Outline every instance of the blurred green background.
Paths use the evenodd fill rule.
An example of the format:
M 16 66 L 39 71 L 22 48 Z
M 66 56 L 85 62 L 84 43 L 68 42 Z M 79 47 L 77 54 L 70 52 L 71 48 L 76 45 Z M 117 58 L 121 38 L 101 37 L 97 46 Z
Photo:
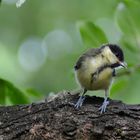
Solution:
M 120 76 L 116 77 L 113 85 L 111 89 L 111 98 L 121 100 L 127 103 L 133 104 L 136 103 L 140 103 L 140 27 L 140 1 L 138 0 L 62 0 L 28 0 L 19 8 L 16 7 L 16 0 L 2 0 L 0 8 L 0 87 L 0 104 L 7 105 L 29 103 L 42 100 L 48 95 L 52 95 L 60 91 L 67 90 L 74 90 L 79 88 L 75 80 L 74 71 L 73 67 L 80 54 L 90 47 L 98 47 L 104 43 L 117 43 L 123 48 L 125 55 L 125 59 L 128 64 L 128 70 L 119 70 Z M 98 94 L 100 92 L 88 92 L 93 95 L 104 96 L 104 93 Z

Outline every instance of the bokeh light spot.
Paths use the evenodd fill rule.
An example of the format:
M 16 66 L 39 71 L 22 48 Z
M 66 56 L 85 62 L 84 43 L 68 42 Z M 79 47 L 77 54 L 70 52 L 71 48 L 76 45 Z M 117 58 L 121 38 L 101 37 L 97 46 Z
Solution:
M 24 0 L 18 0 L 16 3 L 17 8 L 21 7 L 21 5 L 26 1 Z
M 48 57 L 52 59 L 57 59 L 57 58 L 72 52 L 72 48 L 73 44 L 72 40 L 69 34 L 66 32 L 62 30 L 55 30 L 53 31 L 48 33 L 45 37 L 43 41 L 43 44 L 46 48 L 47 46 L 48 52 Z
M 125 4 L 122 2 L 120 2 L 117 7 L 117 9 L 121 11 L 125 8 Z
M 3 0 L 3 2 L 5 2 L 7 4 L 14 4 L 18 1 L 16 0 Z
M 43 47 L 42 42 L 43 41 L 37 38 L 31 38 L 26 40 L 25 40 L 21 46 L 20 47 L 18 53 L 18 57 L 20 64 L 25 70 L 30 71 L 35 71 L 39 69 L 45 62 L 47 54 L 47 49 Z

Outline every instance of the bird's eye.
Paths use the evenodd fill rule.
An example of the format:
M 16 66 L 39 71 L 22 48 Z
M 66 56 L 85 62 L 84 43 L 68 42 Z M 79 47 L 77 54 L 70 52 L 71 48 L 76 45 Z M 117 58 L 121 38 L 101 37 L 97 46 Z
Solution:
M 119 53 L 114 54 L 117 56 L 115 57 L 119 57 Z

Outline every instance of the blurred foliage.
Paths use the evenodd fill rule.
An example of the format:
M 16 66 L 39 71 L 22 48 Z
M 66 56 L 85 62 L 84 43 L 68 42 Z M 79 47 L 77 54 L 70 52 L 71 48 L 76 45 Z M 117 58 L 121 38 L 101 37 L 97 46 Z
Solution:
M 106 42 L 107 43 L 108 41 L 104 33 L 101 29 L 91 22 L 83 22 L 79 24 L 79 27 L 80 33 L 84 41 L 86 46 L 89 47 L 95 47 L 99 46 L 104 43 Z
M 50 0 L 34 1 L 30 0 L 26 1 L 20 8 L 16 8 L 16 0 L 3 0 L 0 9 L 0 77 L 1 75 L 0 84 L 0 104 L 8 105 L 28 103 L 43 99 L 50 94 L 65 90 L 75 90 L 78 86 L 75 80 L 73 67 L 80 54 L 90 47 L 98 47 L 102 44 L 107 42 L 120 44 L 119 45 L 123 48 L 126 62 L 128 63 L 128 70 L 118 70 L 121 76 L 116 77 L 111 89 L 111 98 L 121 100 L 127 103 L 140 103 L 140 96 L 139 92 L 140 88 L 140 36 L 140 22 L 139 18 L 140 12 L 140 0 L 104 0 L 100 1 L 96 0 L 70 0 L 72 1 L 64 0 L 54 1 Z M 93 95 L 103 96 L 103 92 L 90 92 Z
M 14 86 L 14 85 L 7 81 L 2 79 L 0 79 L 0 100 L 1 104 L 15 103 L 16 104 L 28 103 L 29 101 L 27 97 L 25 96 L 23 92 L 22 92 Z

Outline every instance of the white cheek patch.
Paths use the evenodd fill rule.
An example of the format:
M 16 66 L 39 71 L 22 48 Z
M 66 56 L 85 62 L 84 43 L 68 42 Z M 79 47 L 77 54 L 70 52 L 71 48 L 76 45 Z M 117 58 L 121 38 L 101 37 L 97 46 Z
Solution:
M 112 55 L 112 63 L 116 63 L 118 61 L 117 57 L 113 54 Z
M 107 47 L 104 52 L 105 56 L 106 54 L 107 60 L 111 63 L 116 63 L 118 61 L 116 57 L 111 51 L 109 48 L 110 47 Z

